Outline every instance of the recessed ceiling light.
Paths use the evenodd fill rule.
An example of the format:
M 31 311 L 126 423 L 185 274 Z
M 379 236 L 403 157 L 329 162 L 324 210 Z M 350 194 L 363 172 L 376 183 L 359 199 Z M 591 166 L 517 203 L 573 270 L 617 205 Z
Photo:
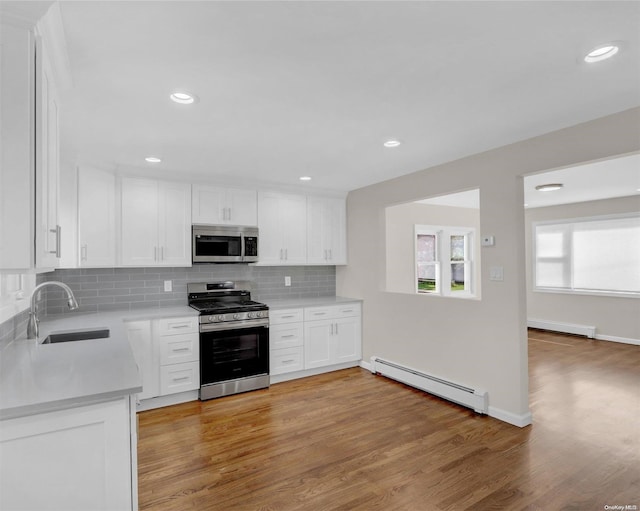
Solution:
M 609 44 L 599 46 L 590 51 L 584 58 L 584 61 L 588 63 L 592 63 L 604 60 L 612 57 L 617 54 L 620 49 L 618 45 L 611 43 L 607 43 Z
M 149 156 L 144 159 L 149 163 L 160 163 L 162 160 L 160 158 L 153 156 Z
M 392 148 L 397 147 L 402 144 L 401 143 L 399 140 L 394 139 L 390 139 L 390 140 L 385 141 L 383 145 L 388 148 Z
M 175 102 L 181 104 L 191 104 L 196 102 L 197 98 L 194 94 L 184 91 L 175 91 L 170 95 L 170 99 Z
M 549 184 L 545 184 L 536 186 L 535 189 L 539 191 L 554 191 L 563 188 L 563 184 L 559 183 L 551 183 Z
M 312 178 L 309 176 L 303 176 L 299 178 L 301 181 L 310 181 Z

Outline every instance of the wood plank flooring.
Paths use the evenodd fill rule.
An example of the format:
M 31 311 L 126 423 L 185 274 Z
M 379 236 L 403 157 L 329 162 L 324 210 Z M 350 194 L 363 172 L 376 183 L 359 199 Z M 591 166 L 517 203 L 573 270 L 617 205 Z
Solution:
M 420 511 L 445 510 L 604 510 L 606 505 L 636 506 L 627 509 L 640 511 L 640 347 L 533 330 L 529 331 L 530 399 L 535 424 L 522 430 L 357 368 L 274 385 L 267 389 L 205 402 L 195 402 L 139 413 L 139 502 L 141 510 L 281 511 L 376 510 Z

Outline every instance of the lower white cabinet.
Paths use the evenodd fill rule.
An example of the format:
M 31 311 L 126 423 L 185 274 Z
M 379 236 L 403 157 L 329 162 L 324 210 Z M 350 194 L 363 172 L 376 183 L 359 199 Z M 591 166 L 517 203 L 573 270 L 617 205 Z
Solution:
M 361 303 L 354 302 L 341 305 L 278 310 L 270 312 L 270 373 L 275 376 L 302 370 L 313 369 L 350 362 L 359 361 L 362 355 L 361 346 Z
M 13 511 L 28 510 L 46 511 L 51 510 L 82 511 L 99 510 L 137 510 L 137 481 L 135 409 L 127 396 L 112 401 L 0 421 L 0 509 Z
M 139 400 L 148 399 L 198 389 L 200 385 L 199 376 L 199 346 L 198 317 L 179 317 L 154 320 L 127 322 L 127 329 L 128 337 L 141 374 L 143 385 L 143 392 L 137 395 Z

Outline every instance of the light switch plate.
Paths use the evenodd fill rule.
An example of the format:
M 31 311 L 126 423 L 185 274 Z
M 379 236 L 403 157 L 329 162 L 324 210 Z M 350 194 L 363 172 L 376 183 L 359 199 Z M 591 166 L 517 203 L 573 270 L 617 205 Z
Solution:
M 285 276 L 285 286 L 291 286 L 291 277 L 289 276 Z
M 167 292 L 171 292 L 172 290 L 172 281 L 170 280 L 165 280 L 164 283 L 164 291 Z
M 495 244 L 495 240 L 494 236 L 490 235 L 486 236 L 482 236 L 481 239 L 481 246 L 494 246 Z
M 504 270 L 502 266 L 494 266 L 490 267 L 490 280 L 495 281 L 503 281 L 504 279 Z

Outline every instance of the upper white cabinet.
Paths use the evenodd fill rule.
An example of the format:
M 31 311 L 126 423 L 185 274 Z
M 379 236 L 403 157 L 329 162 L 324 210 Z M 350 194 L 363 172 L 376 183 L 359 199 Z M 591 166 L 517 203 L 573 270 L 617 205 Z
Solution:
M 79 255 L 78 259 L 80 267 L 116 267 L 116 240 L 115 213 L 116 181 L 113 173 L 84 166 L 78 169 L 78 235 Z
M 59 178 L 60 173 L 59 140 L 59 101 L 50 58 L 40 38 L 36 37 L 36 55 L 35 78 L 36 89 L 35 122 L 35 160 L 36 170 L 35 189 L 36 193 L 35 212 L 36 268 L 57 268 L 61 254 L 61 244 L 62 228 L 58 220 Z
M 191 266 L 191 188 L 189 184 L 132 178 L 123 178 L 121 184 L 121 266 Z
M 40 19 L 45 14 L 47 6 L 32 4 L 21 6 L 15 14 L 11 10 L 16 4 L 2 6 L 2 24 L 0 30 L 0 123 L 0 140 L 2 149 L 0 156 L 0 269 L 50 269 L 58 266 L 61 255 L 61 228 L 58 215 L 59 179 L 60 166 L 59 149 L 59 108 L 57 79 L 64 74 L 54 66 L 48 47 L 60 32 L 61 21 L 50 12 Z
M 201 185 L 193 185 L 192 196 L 192 223 L 197 224 L 205 224 L 220 225 L 225 224 L 254 226 L 258 224 L 257 213 L 257 194 L 256 190 L 234 188 L 224 188 Z
M 270 192 L 258 192 L 259 246 L 259 260 L 261 264 L 287 265 L 307 264 L 307 249 L 306 200 L 306 196 L 293 195 Z
M 307 263 L 312 264 L 326 264 L 337 265 L 346 264 L 347 260 L 346 253 L 346 209 L 344 199 L 308 196 L 307 201 Z

